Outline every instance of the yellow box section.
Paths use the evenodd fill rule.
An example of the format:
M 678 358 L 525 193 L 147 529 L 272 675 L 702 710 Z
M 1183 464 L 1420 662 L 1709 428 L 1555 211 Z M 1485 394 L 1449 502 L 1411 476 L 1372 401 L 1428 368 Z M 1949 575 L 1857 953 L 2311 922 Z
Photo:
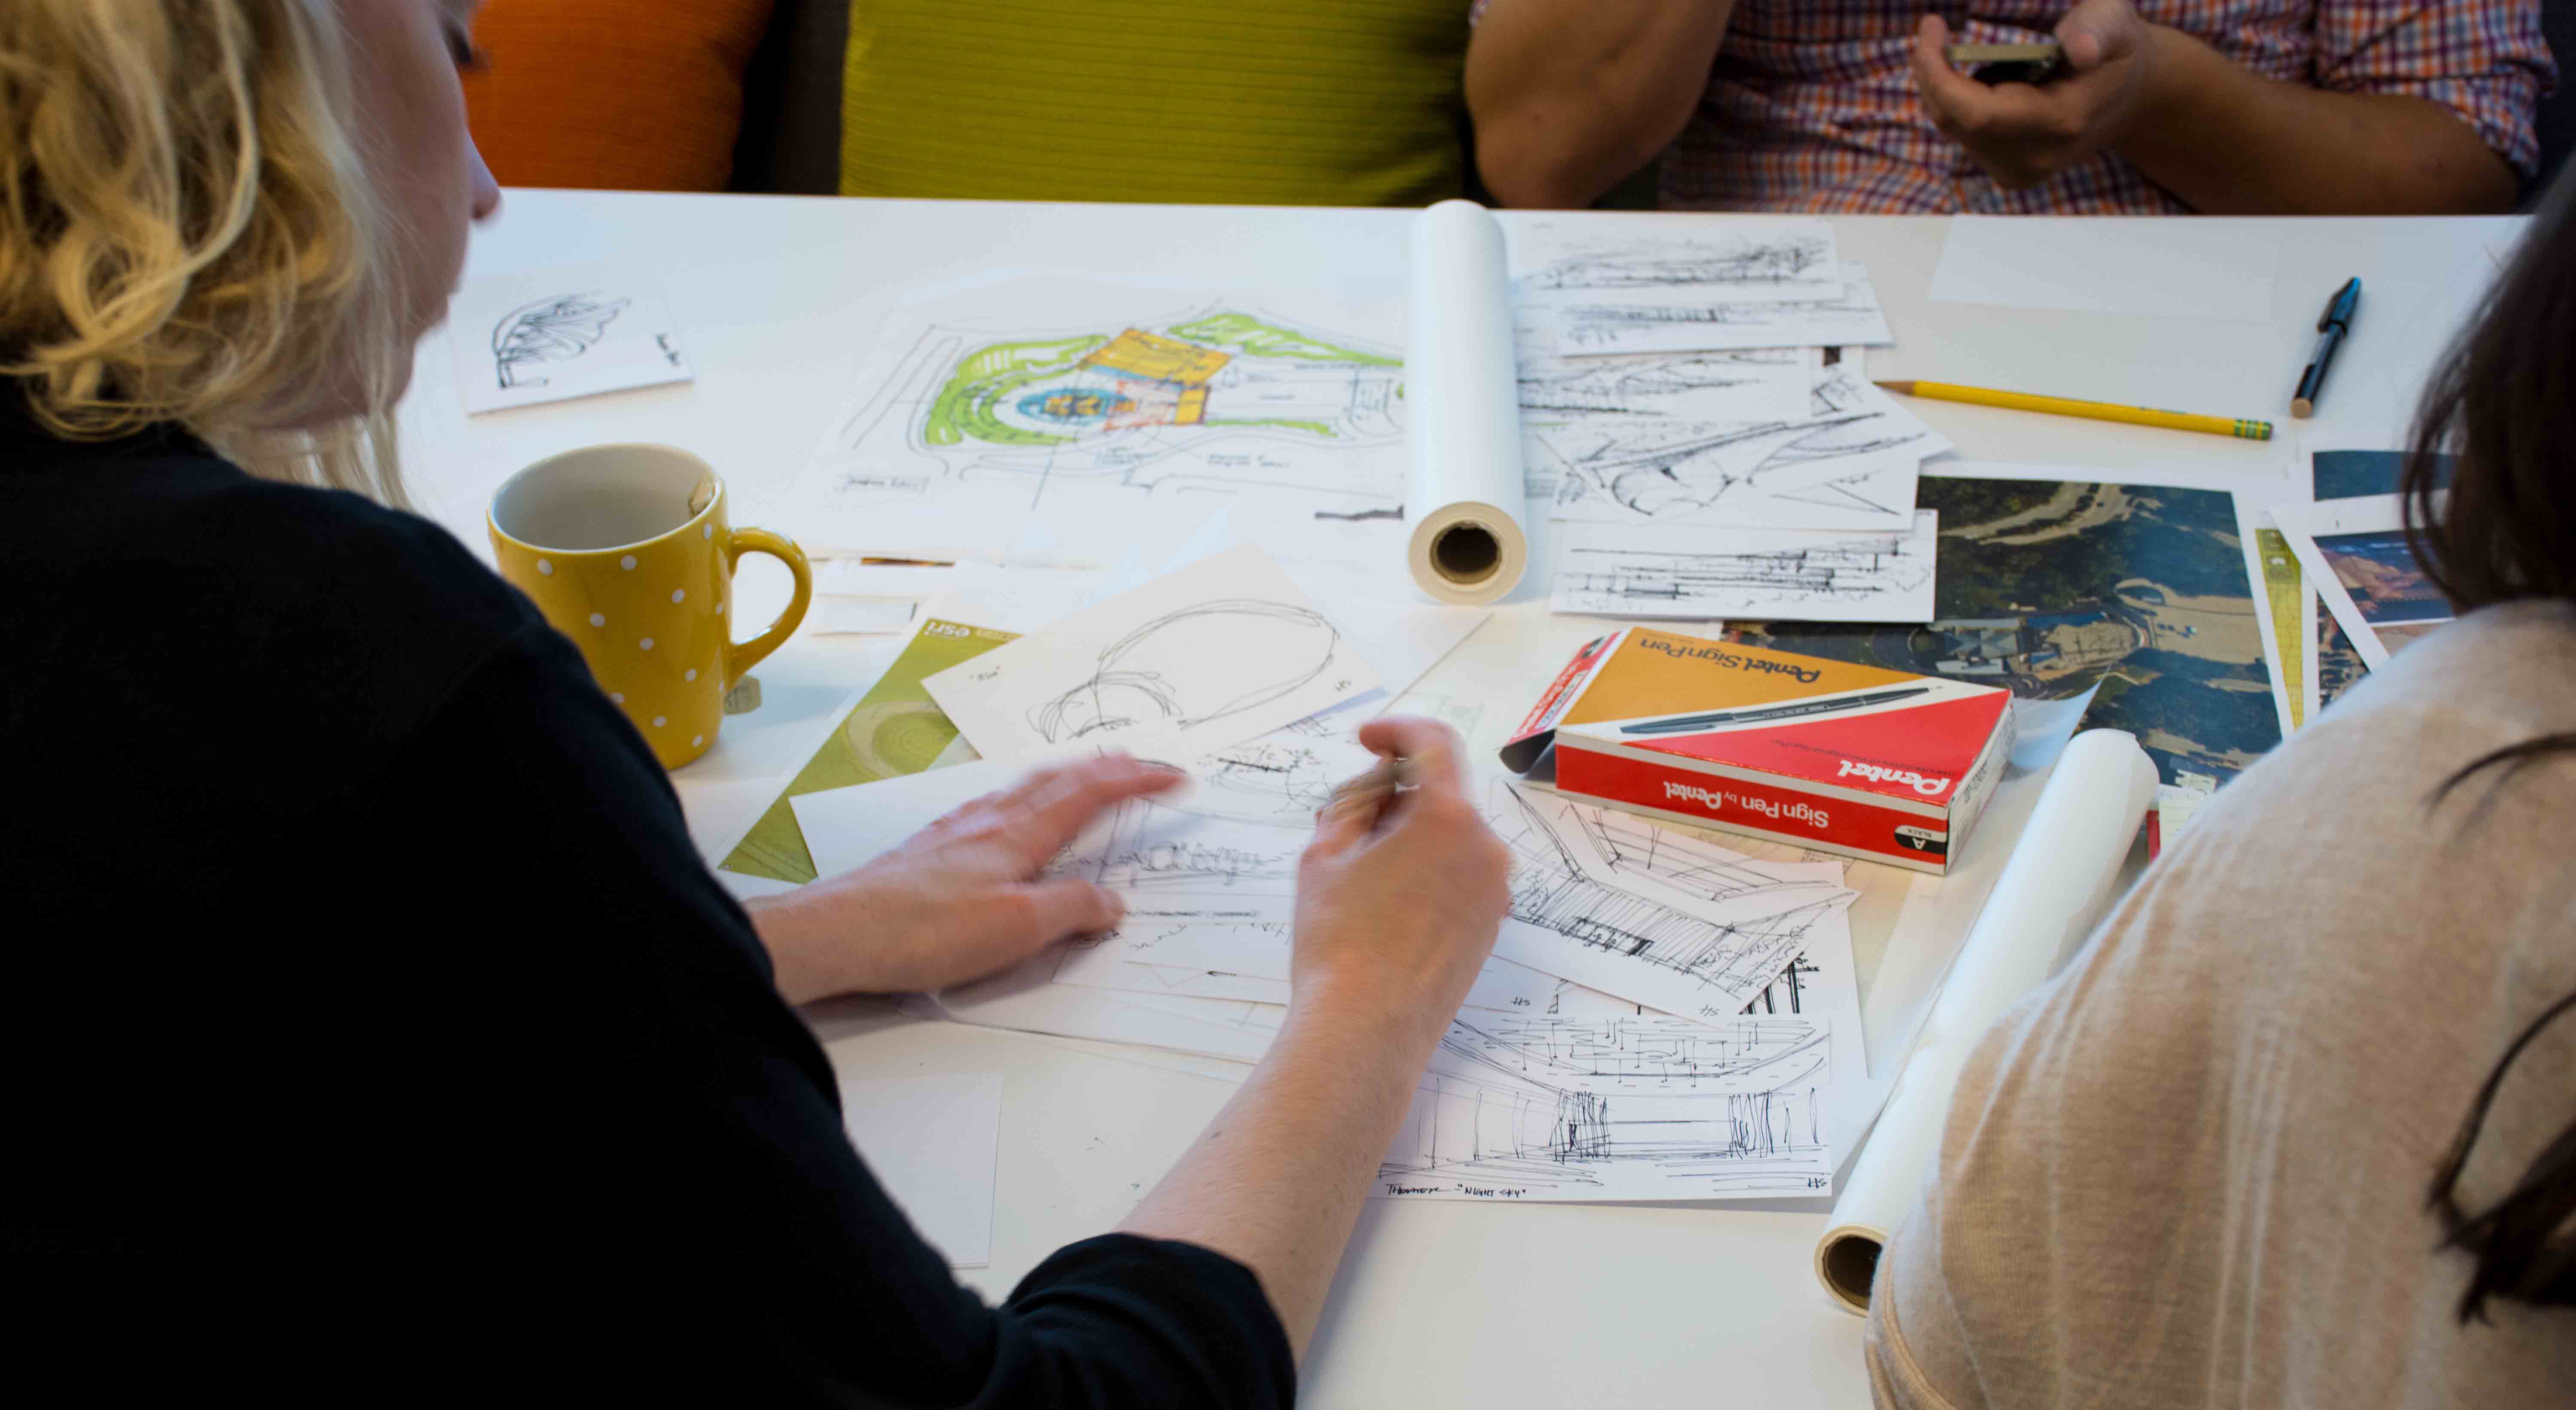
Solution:
M 1203 384 L 1232 359 L 1229 354 L 1128 328 L 1105 346 L 1082 359 L 1082 365 L 1187 385 Z
M 1174 416 L 1174 423 L 1180 425 L 1195 425 L 1203 421 L 1208 393 L 1205 387 L 1195 387 L 1184 391 L 1179 396 Z
M 1632 629 L 1558 724 L 1567 725 L 1773 703 L 1916 680 L 1913 674 L 1666 632 Z

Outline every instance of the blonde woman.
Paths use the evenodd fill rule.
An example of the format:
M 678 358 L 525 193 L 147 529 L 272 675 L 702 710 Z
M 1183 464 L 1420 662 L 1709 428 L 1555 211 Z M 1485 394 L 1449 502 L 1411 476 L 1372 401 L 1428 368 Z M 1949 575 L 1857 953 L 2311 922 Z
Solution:
M 565 641 L 443 531 L 404 512 L 383 423 L 459 272 L 468 224 L 498 199 L 466 136 L 454 67 L 473 62 L 469 0 L 6 0 L 0 12 L 0 568 L 11 682 L 1 697 L 0 909 L 10 928 L 0 1266 L 19 1292 L 11 1382 L 71 1367 L 104 1399 L 162 1379 L 369 1401 L 428 1392 L 799 1403 L 1233 1405 L 1282 1404 L 1365 1188 L 1434 1041 L 1490 945 L 1503 904 L 1503 855 L 1464 797 L 1453 736 L 1423 721 L 1382 721 L 1362 737 L 1392 764 L 1328 808 L 1304 863 L 1289 1024 L 1239 1096 L 1117 1232 L 1057 1252 L 996 1309 L 957 1286 L 843 1139 L 831 1069 L 789 1004 L 841 992 L 925 989 L 992 971 L 1117 916 L 1115 899 L 1085 883 L 1040 881 L 1037 867 L 1100 808 L 1163 786 L 1158 772 L 1123 761 L 1052 770 L 965 808 L 882 860 L 746 916 L 693 854 L 668 781 Z

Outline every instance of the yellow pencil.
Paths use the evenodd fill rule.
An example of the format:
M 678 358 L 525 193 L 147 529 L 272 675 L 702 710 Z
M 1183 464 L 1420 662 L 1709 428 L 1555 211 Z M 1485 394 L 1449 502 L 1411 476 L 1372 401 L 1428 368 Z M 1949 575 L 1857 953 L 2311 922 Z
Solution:
M 1876 384 L 1889 392 L 1920 397 L 2167 428 L 2255 440 L 2270 440 L 2274 429 L 2269 421 L 2202 415 L 1924 381 L 1881 381 Z

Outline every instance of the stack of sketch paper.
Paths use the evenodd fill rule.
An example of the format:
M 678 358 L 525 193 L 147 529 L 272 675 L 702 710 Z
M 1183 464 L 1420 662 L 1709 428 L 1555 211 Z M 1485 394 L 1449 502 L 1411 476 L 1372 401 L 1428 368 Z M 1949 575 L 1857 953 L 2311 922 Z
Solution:
M 1860 348 L 1893 341 L 1864 272 L 1839 260 L 1832 226 L 1819 219 L 1746 218 L 1723 221 L 1590 217 L 1578 222 L 1540 218 L 1517 227 L 1524 450 L 1533 487 L 1547 493 L 1559 547 L 1553 603 L 1559 610 L 1675 618 L 1781 616 L 1840 621 L 1921 621 L 1929 615 L 1935 521 L 1914 512 L 1921 462 L 1951 448 L 1945 440 L 1859 374 Z
M 1866 1088 L 1845 868 L 1839 860 L 1755 855 L 1518 783 L 1496 773 L 1477 782 L 1477 801 L 1514 853 L 1505 931 L 1436 1053 L 1377 1188 L 1382 1197 L 1576 1200 L 1752 1197 L 1822 1190 L 1866 1112 L 1854 1110 Z M 963 644 L 918 684 L 982 760 L 787 799 L 815 875 L 857 867 L 939 815 L 1047 758 L 1117 746 L 1186 771 L 1184 788 L 1118 806 L 1070 844 L 1050 868 L 1120 892 L 1127 914 L 1117 931 L 1053 950 L 1010 973 L 932 996 L 948 1019 L 1251 1061 L 1264 1051 L 1286 1014 L 1297 862 L 1335 785 L 1375 762 L 1352 736 L 1389 684 L 1262 550 L 1242 547 L 1192 563 L 1016 639 L 936 618 L 919 629 Z

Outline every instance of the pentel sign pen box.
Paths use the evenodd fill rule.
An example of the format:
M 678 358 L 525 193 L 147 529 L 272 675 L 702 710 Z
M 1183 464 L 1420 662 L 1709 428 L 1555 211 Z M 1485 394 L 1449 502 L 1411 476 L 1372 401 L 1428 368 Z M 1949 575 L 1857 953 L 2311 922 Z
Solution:
M 2013 735 L 2009 692 L 1993 687 L 1631 626 L 1587 644 L 1556 678 L 1501 753 L 1506 767 L 1564 791 L 1649 816 L 1793 842 L 1811 848 L 1938 873 L 1946 872 L 2003 771 Z

